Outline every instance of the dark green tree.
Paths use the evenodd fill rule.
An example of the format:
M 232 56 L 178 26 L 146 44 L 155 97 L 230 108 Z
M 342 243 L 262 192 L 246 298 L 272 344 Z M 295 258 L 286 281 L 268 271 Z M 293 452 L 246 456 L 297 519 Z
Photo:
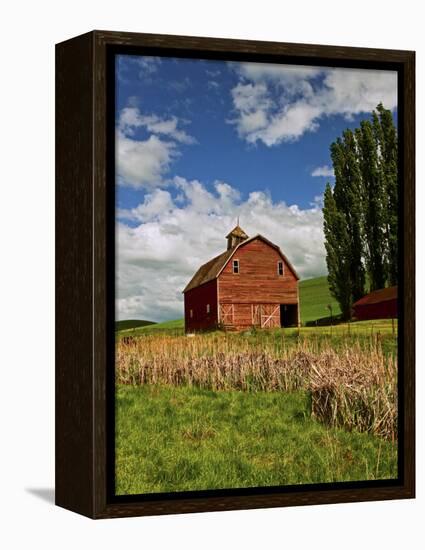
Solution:
M 365 272 L 363 261 L 364 249 L 362 231 L 362 204 L 360 191 L 361 187 L 361 174 L 359 166 L 355 136 L 351 130 L 346 130 L 343 134 L 342 139 L 338 138 L 331 146 L 331 155 L 335 176 L 335 183 L 333 194 L 337 209 L 344 214 L 349 242 L 349 258 L 350 268 L 349 273 L 353 302 L 365 294 Z
M 351 316 L 352 298 L 352 287 L 350 273 L 351 268 L 350 261 L 350 238 L 347 229 L 347 224 L 345 216 L 337 207 L 333 193 L 329 183 L 327 183 L 324 195 L 324 204 L 323 208 L 326 257 L 329 287 L 331 292 L 340 305 L 343 318 L 348 320 Z
M 391 111 L 384 108 L 381 102 L 377 107 L 377 112 L 373 112 L 373 120 L 379 156 L 380 173 L 381 173 L 385 204 L 384 213 L 385 218 L 384 222 L 387 244 L 387 276 L 389 285 L 396 285 L 398 281 L 398 138 Z
M 356 137 L 361 175 L 362 187 L 360 191 L 362 196 L 363 227 L 365 258 L 370 286 L 370 290 L 376 290 L 384 287 L 387 279 L 387 253 L 385 223 L 385 192 L 384 181 L 379 160 L 379 153 L 373 124 L 368 120 L 363 120 L 356 132 Z
M 338 301 L 345 318 L 349 318 L 351 314 L 351 304 L 359 298 L 368 290 L 373 290 L 397 284 L 398 270 L 398 193 L 397 152 L 398 138 L 391 111 L 387 110 L 380 103 L 372 114 L 371 120 L 364 120 L 354 132 L 347 129 L 331 146 L 331 155 L 335 176 L 335 184 L 333 190 L 328 183 L 325 192 L 323 214 L 329 285 L 332 293 Z

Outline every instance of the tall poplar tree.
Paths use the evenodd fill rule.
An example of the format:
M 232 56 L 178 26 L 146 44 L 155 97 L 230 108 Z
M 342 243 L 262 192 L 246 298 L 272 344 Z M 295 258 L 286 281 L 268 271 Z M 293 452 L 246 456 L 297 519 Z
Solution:
M 371 120 L 363 120 L 355 131 L 347 130 L 330 147 L 336 183 L 332 189 L 328 182 L 325 190 L 323 211 L 326 254 L 329 286 L 332 293 L 339 302 L 343 316 L 348 319 L 351 315 L 351 305 L 366 292 L 397 284 L 398 270 L 398 214 L 397 133 L 391 112 L 380 103 L 372 114 Z
M 373 124 L 368 120 L 363 120 L 356 132 L 360 167 L 362 178 L 362 193 L 363 197 L 362 206 L 364 217 L 363 230 L 365 246 L 365 257 L 371 290 L 379 289 L 384 287 L 387 279 L 386 266 L 386 254 L 387 250 L 385 240 L 385 195 L 384 182 L 378 155 L 378 149 Z
M 352 298 L 352 290 L 350 274 L 350 238 L 348 234 L 345 216 L 342 212 L 338 210 L 332 190 L 329 183 L 327 183 L 324 195 L 324 205 L 323 209 L 324 219 L 324 231 L 325 237 L 326 259 L 328 271 L 328 280 L 330 291 L 339 303 L 343 318 L 348 320 L 351 316 Z
M 365 272 L 362 260 L 364 252 L 362 230 L 362 203 L 359 191 L 361 187 L 361 173 L 359 167 L 355 136 L 351 130 L 345 130 L 342 139 L 338 138 L 331 146 L 331 155 L 335 176 L 335 183 L 333 194 L 337 209 L 344 214 L 349 242 L 349 275 L 353 301 L 355 301 L 364 295 L 365 287 Z
M 374 125 L 376 129 L 378 147 L 380 152 L 380 168 L 383 178 L 383 183 L 385 202 L 385 226 L 387 242 L 387 266 L 388 284 L 392 286 L 397 284 L 398 280 L 398 138 L 391 111 L 384 108 L 381 102 L 377 107 L 377 114 L 374 112 Z

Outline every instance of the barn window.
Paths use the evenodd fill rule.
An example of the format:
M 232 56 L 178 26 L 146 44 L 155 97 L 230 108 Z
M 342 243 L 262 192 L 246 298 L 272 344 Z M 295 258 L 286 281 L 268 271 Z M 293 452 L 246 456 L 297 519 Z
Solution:
M 235 274 L 239 274 L 239 260 L 233 260 L 233 273 Z
M 190 309 L 190 318 L 193 318 L 193 309 Z
M 210 313 L 210 304 L 207 304 L 206 307 L 206 312 L 209 313 Z
M 277 266 L 278 275 L 281 276 L 285 275 L 284 274 L 284 268 L 283 263 L 282 261 L 278 261 Z

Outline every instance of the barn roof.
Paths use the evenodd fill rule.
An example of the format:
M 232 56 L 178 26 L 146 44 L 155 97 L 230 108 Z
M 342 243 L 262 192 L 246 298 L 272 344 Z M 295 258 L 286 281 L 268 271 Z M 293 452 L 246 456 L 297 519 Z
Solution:
M 248 236 L 242 228 L 238 225 L 231 231 L 230 231 L 226 237 L 227 238 L 228 238 L 233 235 L 234 236 L 246 239 L 248 238 Z
M 236 249 L 237 248 L 228 250 L 204 264 L 199 268 L 185 288 L 183 292 L 199 286 L 216 278 L 221 270 L 226 264 L 228 260 Z
M 397 299 L 397 285 L 392 287 L 386 288 L 374 291 L 366 295 L 354 303 L 353 306 L 359 306 L 379 303 Z
M 231 249 L 226 251 L 218 256 L 217 256 L 201 266 L 194 275 L 183 291 L 185 292 L 213 280 L 218 277 L 233 255 L 239 248 L 256 239 L 260 239 L 276 249 L 285 261 L 289 268 L 297 279 L 299 279 L 299 277 L 295 270 L 285 255 L 284 255 L 279 247 L 261 235 L 258 234 L 243 241 Z

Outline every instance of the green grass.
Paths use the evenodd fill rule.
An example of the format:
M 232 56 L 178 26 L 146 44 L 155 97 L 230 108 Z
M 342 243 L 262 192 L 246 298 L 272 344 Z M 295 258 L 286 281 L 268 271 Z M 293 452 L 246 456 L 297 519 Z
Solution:
M 154 325 L 155 323 L 151 321 L 143 320 L 123 320 L 119 321 L 115 321 L 115 330 L 118 331 L 133 329 L 135 328 L 147 326 Z
M 281 393 L 216 392 L 187 387 L 133 386 L 118 386 L 116 405 L 116 482 L 117 494 L 153 493 L 192 490 L 265 486 L 393 478 L 397 475 L 397 454 L 395 445 L 369 435 L 328 428 L 310 417 L 308 396 L 305 392 Z
M 329 304 L 332 306 L 333 316 L 337 316 L 341 313 L 340 308 L 338 303 L 330 293 L 326 276 L 304 280 L 299 282 L 299 290 L 300 306 L 301 320 L 302 324 L 329 316 L 329 311 L 327 307 Z
M 184 333 L 184 319 L 178 319 L 176 320 L 172 320 L 159 323 L 156 323 L 124 330 L 121 329 L 116 332 L 120 336 L 129 336 L 146 335 L 163 333 L 179 335 Z

